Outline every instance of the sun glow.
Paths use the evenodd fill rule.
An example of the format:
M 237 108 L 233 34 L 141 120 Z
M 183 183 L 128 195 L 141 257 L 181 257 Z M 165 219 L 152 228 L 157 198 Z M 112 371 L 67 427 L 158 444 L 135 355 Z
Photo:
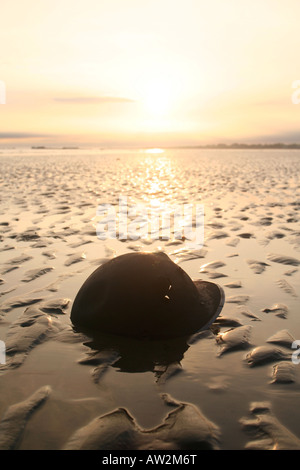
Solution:
M 145 83 L 141 92 L 141 102 L 143 106 L 144 111 L 148 116 L 150 118 L 166 118 L 170 117 L 177 101 L 178 95 L 176 91 L 176 84 L 170 80 L 164 77 L 153 77 L 148 79 Z
M 10 2 L 4 0 L 1 4 L 1 34 L 5 40 L 5 47 L 1 51 L 0 89 L 6 84 L 6 106 L 0 104 L 0 143 L 35 143 L 92 143 L 110 146 L 120 145 L 157 146 L 188 145 L 229 141 L 278 138 L 283 141 L 297 141 L 299 133 L 299 104 L 293 103 L 291 98 L 295 90 L 291 85 L 299 79 L 295 51 L 300 49 L 299 21 L 300 1 L 278 2 L 253 0 L 246 3 L 236 0 L 207 2 L 194 0 L 184 2 L 132 0 L 128 2 L 120 1 L 72 0 L 46 0 L 39 2 L 33 0 Z M 276 3 L 270 15 L 270 3 Z M 53 24 L 57 30 L 53 36 Z
M 168 115 L 170 111 L 172 102 L 170 90 L 158 83 L 152 85 L 147 92 L 144 102 L 145 109 L 151 116 L 155 116 L 160 117 Z
M 151 148 L 153 149 L 149 149 L 145 150 L 145 153 L 150 154 L 159 154 L 164 153 L 164 149 L 158 148 Z

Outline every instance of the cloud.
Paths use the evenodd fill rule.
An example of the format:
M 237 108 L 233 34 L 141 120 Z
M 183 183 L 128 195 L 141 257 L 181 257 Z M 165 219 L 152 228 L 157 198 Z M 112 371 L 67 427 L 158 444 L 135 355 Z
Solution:
M 79 104 L 105 104 L 110 103 L 114 104 L 121 103 L 131 103 L 135 102 L 135 100 L 123 97 L 115 96 L 106 96 L 94 97 L 96 96 L 84 97 L 80 96 L 78 97 L 60 97 L 54 98 L 54 101 L 62 103 Z
M 17 139 L 32 138 L 41 137 L 45 137 L 47 136 L 44 134 L 31 133 L 23 132 L 0 132 L 0 139 Z M 50 136 L 48 135 L 47 135 L 48 138 Z

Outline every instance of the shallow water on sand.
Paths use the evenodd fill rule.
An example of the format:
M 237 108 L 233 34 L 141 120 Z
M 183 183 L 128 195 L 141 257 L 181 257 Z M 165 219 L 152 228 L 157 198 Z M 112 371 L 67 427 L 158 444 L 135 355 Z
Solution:
M 0 302 L 0 339 L 6 344 L 6 364 L 0 365 L 0 448 L 35 449 L 94 448 L 89 435 L 98 433 L 97 448 L 134 448 L 199 449 L 205 441 L 205 447 L 222 449 L 267 448 L 300 448 L 300 365 L 292 362 L 293 340 L 300 340 L 299 291 L 300 239 L 300 184 L 299 180 L 300 152 L 296 150 L 167 150 L 161 153 L 124 150 L 3 149 L 0 157 L 1 177 L 0 236 L 1 241 Z M 72 331 L 69 317 L 72 303 L 81 285 L 96 267 L 115 256 L 132 251 L 163 250 L 192 277 L 216 282 L 223 287 L 226 297 L 221 315 L 208 331 L 192 338 L 163 345 L 101 337 L 95 347 L 90 339 Z M 204 245 L 202 249 L 187 248 L 185 240 L 100 240 L 96 234 L 98 204 L 118 204 L 120 195 L 128 197 L 128 204 L 138 202 L 165 211 L 168 204 L 204 204 Z M 112 437 L 109 445 L 93 421 L 99 416 Z M 131 440 L 126 443 L 117 438 L 122 426 L 126 427 Z M 125 414 L 114 412 L 120 407 L 126 410 Z

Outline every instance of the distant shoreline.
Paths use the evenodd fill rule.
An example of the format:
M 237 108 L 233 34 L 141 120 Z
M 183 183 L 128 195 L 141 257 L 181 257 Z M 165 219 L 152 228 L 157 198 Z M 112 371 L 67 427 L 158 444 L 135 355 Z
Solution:
M 160 148 L 165 150 L 186 149 L 201 149 L 206 150 L 210 149 L 219 150 L 225 149 L 226 150 L 235 150 L 233 149 L 242 150 L 249 150 L 253 149 L 260 150 L 270 149 L 273 150 L 277 149 L 282 150 L 280 149 L 286 150 L 293 149 L 300 150 L 300 143 L 295 143 L 287 144 L 283 143 L 265 144 L 260 143 L 256 144 L 250 144 L 236 143 L 230 144 L 220 143 L 218 144 L 194 145 L 168 146 L 157 146 L 153 145 L 133 147 L 134 146 L 124 146 L 120 147 L 108 146 L 99 146 L 99 150 L 107 150 L 128 149 L 126 150 L 141 149 Z M 59 146 L 37 145 L 29 147 L 33 150 L 81 150 L 89 148 L 97 148 L 99 145 L 87 146 Z M 0 149 L 3 150 L 8 148 L 11 149 L 16 149 L 20 147 L 1 146 L 0 144 Z
M 285 144 L 281 143 L 269 144 L 244 144 L 240 143 L 228 144 L 219 143 L 221 144 L 196 145 L 192 146 L 181 146 L 175 148 L 184 149 L 240 149 L 300 149 L 300 144 Z
M 284 144 L 285 143 L 263 144 L 246 144 L 238 143 L 230 144 L 220 143 L 218 144 L 196 145 L 174 146 L 176 147 L 165 146 L 160 148 L 167 149 L 300 149 L 300 143 Z M 57 147 L 39 146 L 33 146 L 30 148 L 39 150 L 43 149 L 50 150 L 57 149 Z M 80 149 L 80 147 L 65 146 L 58 149 L 64 150 L 71 150 Z M 113 148 L 115 147 L 103 147 L 100 149 L 106 149 Z M 125 146 L 124 148 L 133 148 Z M 145 148 L 141 146 L 140 148 Z
M 71 150 L 79 149 L 79 147 L 71 147 L 67 146 L 63 147 L 55 147 L 39 146 L 32 146 L 31 149 L 35 149 L 42 150 L 40 149 L 53 150 Z
M 182 145 L 174 147 L 168 147 L 170 146 L 161 147 L 166 149 L 170 148 L 175 149 L 236 149 L 259 149 L 257 150 L 264 149 L 300 149 L 300 144 L 284 144 L 280 143 L 272 144 L 240 144 L 218 144 L 196 145 Z M 64 150 L 79 150 L 81 147 L 49 147 L 41 145 L 39 146 L 33 146 L 30 148 L 37 150 L 51 150 L 55 149 Z

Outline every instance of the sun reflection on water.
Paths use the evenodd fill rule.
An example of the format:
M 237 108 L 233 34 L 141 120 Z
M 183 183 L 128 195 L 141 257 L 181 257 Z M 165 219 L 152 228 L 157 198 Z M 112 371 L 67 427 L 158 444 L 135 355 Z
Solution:
M 145 152 L 147 154 L 161 154 L 165 152 L 165 150 L 160 148 L 149 148 L 151 149 L 146 149 Z

